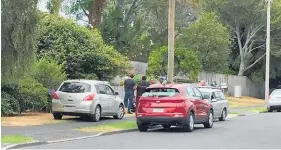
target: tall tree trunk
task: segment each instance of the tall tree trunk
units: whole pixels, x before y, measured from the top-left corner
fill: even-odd
[[[63,1],[64,0],[51,0],[49,6],[50,4],[50,8],[49,9],[51,10],[49,10],[51,14],[59,15],[59,10],[60,12],[61,5]]]
[[[239,66],[239,71],[238,75],[240,76],[244,76],[243,75],[245,71],[245,64],[243,59],[241,57],[240,68]]]
[[[90,8],[89,15],[88,20],[89,18],[89,23],[93,28],[97,28],[101,23],[102,19],[103,11],[106,7],[107,5],[107,1],[105,0],[92,0],[91,6]]]

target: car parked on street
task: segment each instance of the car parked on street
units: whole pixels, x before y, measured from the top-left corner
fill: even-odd
[[[124,105],[122,99],[118,96],[119,94],[113,90],[109,83],[104,81],[88,80],[68,80],[63,82],[60,86],[57,91],[52,94],[52,111],[54,119],[58,120],[62,119],[63,115],[78,116],[86,117],[90,120],[95,122],[99,121],[101,117],[106,116],[112,116],[116,119],[122,119],[125,113],[124,109]]]
[[[213,106],[214,114],[214,118],[217,119],[217,118],[221,121],[225,121],[229,111],[229,102],[225,97],[222,91],[216,88],[202,87],[199,88],[199,89],[202,94],[206,98],[207,98],[212,105]]]
[[[271,112],[275,110],[280,111],[281,111],[281,89],[276,89],[270,94],[267,104],[267,108],[268,112]]]
[[[136,114],[137,119],[137,123],[139,131],[143,132],[148,130],[149,126],[160,125],[167,129],[173,126],[178,126],[183,127],[184,131],[191,132],[194,130],[194,124],[203,124],[207,128],[212,128],[213,124],[213,109],[211,105],[208,100],[205,100],[201,93],[197,88],[190,85],[182,84],[168,84],[164,85],[160,84],[154,84],[147,88],[145,92],[140,99]]]

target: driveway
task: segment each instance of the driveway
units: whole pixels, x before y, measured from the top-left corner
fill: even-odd
[[[172,129],[171,131],[159,130],[146,132],[142,133],[137,131],[135,132],[119,134],[97,137],[81,140],[43,145],[31,147],[27,147],[26,149],[91,149],[131,149],[135,148],[140,149],[179,149],[183,148],[202,149],[249,149],[247,148],[256,149],[262,149],[281,148],[280,138],[281,132],[281,113],[265,113],[261,114],[231,118],[224,122],[215,122],[213,129],[206,129],[201,125],[197,125],[195,131],[191,133],[184,133],[177,129]]]

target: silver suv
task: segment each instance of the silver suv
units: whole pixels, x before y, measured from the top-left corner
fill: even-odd
[[[57,91],[52,94],[52,112],[55,120],[61,120],[63,115],[77,116],[81,116],[86,117],[90,120],[95,122],[99,121],[101,117],[106,116],[112,116],[116,119],[122,119],[125,113],[124,106],[123,102],[119,96],[118,92],[115,92],[109,84],[109,83],[104,81],[88,80],[67,80],[62,83]]]

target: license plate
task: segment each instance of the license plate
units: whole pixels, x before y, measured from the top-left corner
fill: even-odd
[[[162,108],[155,108],[154,107],[153,112],[164,112],[164,109]]]
[[[66,107],[65,105],[64,110],[64,112],[74,112],[75,111],[75,107]]]

